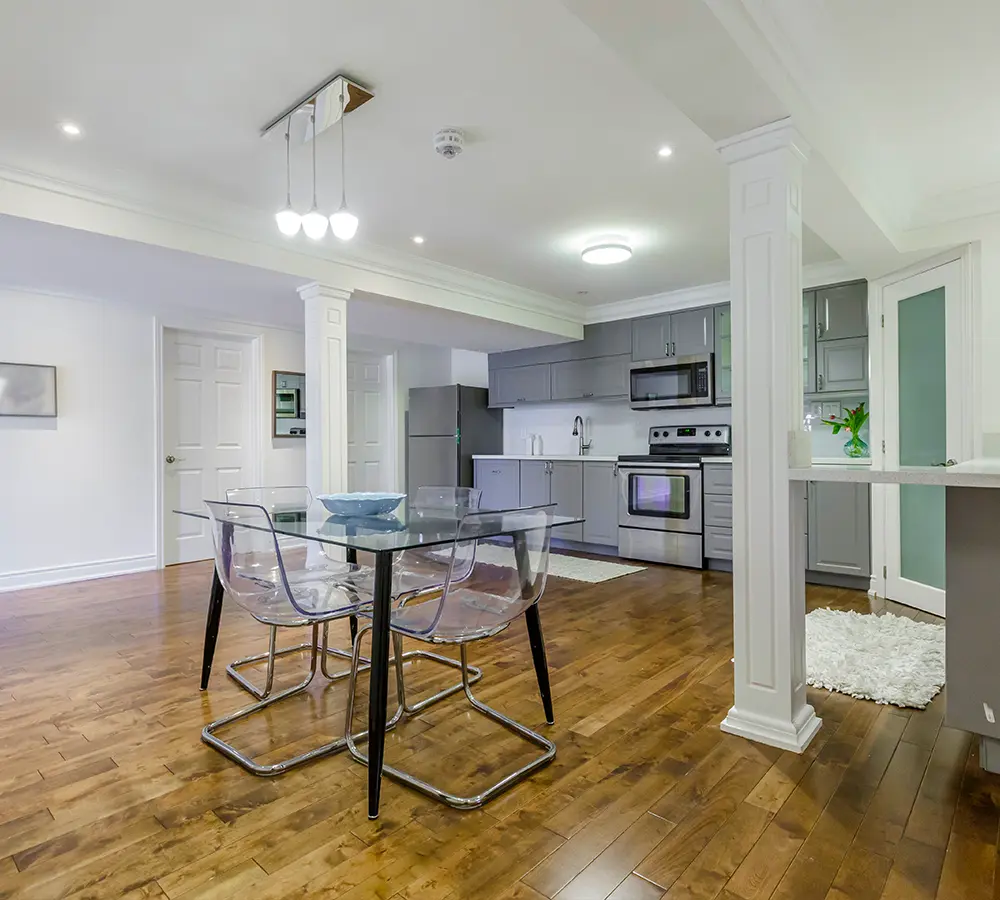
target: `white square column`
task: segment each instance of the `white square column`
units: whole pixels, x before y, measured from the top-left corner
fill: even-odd
[[[340,492],[348,490],[347,341],[347,303],[352,291],[314,283],[298,289],[305,306],[305,368],[307,425],[306,430],[306,482],[314,494]]]
[[[800,752],[808,745],[822,723],[806,700],[805,637],[805,485],[789,482],[788,466],[810,464],[810,438],[803,428],[803,349],[801,232],[802,170],[809,150],[787,118],[719,143],[718,148],[730,171],[730,234],[732,358],[734,663],[735,699],[721,729],[775,747]]]

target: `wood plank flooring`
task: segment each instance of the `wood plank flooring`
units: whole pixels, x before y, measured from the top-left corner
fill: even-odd
[[[422,900],[712,900],[942,900],[998,897],[998,778],[981,772],[971,736],[943,726],[943,697],[921,713],[888,708],[821,691],[810,692],[825,726],[804,755],[782,753],[724,734],[717,728],[732,700],[731,580],[725,575],[652,567],[641,573],[595,586],[552,578],[542,605],[558,724],[545,727],[523,624],[471,650],[472,661],[485,668],[479,696],[516,718],[553,735],[559,752],[551,766],[480,811],[456,813],[386,781],[380,820],[366,820],[364,770],[340,754],[272,780],[251,777],[200,742],[201,725],[246,704],[249,698],[224,676],[224,662],[265,648],[266,630],[227,602],[211,689],[197,691],[210,567],[196,563],[155,573],[0,595],[0,898],[326,898]],[[475,790],[532,752],[454,698],[404,724],[388,738],[387,758],[453,789]],[[229,732],[239,747],[270,762],[341,733],[346,686],[342,681],[316,688]],[[865,594],[810,586],[808,605],[868,610]],[[419,662],[407,670],[414,697],[445,684],[446,672]],[[279,665],[279,683],[294,683],[305,660],[289,655]],[[347,645],[347,629],[331,629],[340,647]],[[295,630],[283,642],[298,642],[306,633]]]

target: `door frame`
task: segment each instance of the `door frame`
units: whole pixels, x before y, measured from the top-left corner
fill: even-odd
[[[257,332],[208,327],[203,323],[157,317],[154,320],[154,440],[155,454],[152,461],[154,474],[155,494],[154,502],[155,514],[156,569],[165,568],[165,538],[164,517],[166,513],[164,493],[165,483],[162,461],[165,455],[163,417],[163,397],[165,366],[163,351],[165,330],[169,329],[240,342],[247,345],[250,364],[249,377],[249,435],[248,452],[250,459],[249,469],[256,484],[261,484],[263,476],[263,434],[264,420],[262,412],[263,336]]]
[[[879,393],[872,392],[873,405],[869,424],[873,469],[886,469],[885,440],[890,424],[887,417],[885,399],[886,381],[885,374],[889,367],[898,365],[898,347],[885,347],[884,316],[886,292],[902,282],[929,273],[951,263],[958,263],[959,267],[955,358],[949,352],[947,360],[949,375],[968,388],[956,391],[955,411],[949,396],[949,412],[955,416],[949,423],[949,444],[954,446],[954,459],[962,461],[980,456],[982,440],[979,427],[981,390],[980,352],[976,337],[979,331],[980,309],[979,246],[968,244],[933,256],[869,283],[869,335],[878,337],[869,341],[870,367],[870,386],[878,386]],[[892,553],[898,560],[899,546],[898,526],[891,537],[889,533],[890,507],[899,508],[890,501],[889,493],[893,486],[872,483],[871,509],[872,561],[870,596],[887,598],[888,561]]]

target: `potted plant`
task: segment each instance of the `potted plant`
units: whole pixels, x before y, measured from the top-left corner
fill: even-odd
[[[843,429],[849,432],[851,436],[844,445],[844,454],[850,458],[867,458],[870,454],[869,447],[860,436],[860,432],[871,414],[865,408],[865,402],[861,402],[855,409],[842,409],[843,416],[831,416],[820,420],[825,424],[831,426],[833,435],[837,434]]]

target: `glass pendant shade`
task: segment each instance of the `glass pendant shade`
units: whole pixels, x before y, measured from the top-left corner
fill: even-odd
[[[302,226],[302,217],[290,206],[288,206],[276,213],[275,218],[278,229],[284,235],[290,237],[295,236],[299,231]]]
[[[353,213],[349,211],[346,205],[342,205],[340,209],[330,216],[330,224],[332,232],[338,239],[346,241],[352,239],[356,234],[359,224],[359,220]]]
[[[318,241],[324,237],[329,223],[327,217],[320,212],[315,206],[306,215],[302,217],[302,228],[306,235],[310,238]]]

